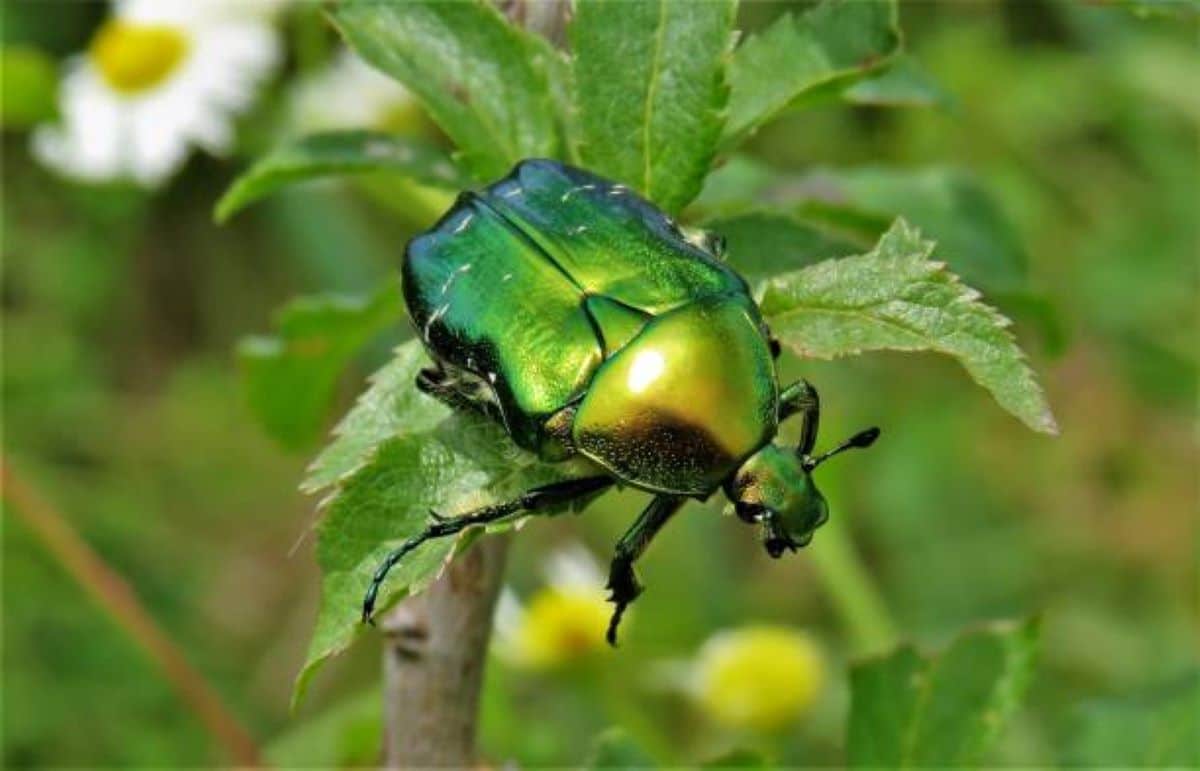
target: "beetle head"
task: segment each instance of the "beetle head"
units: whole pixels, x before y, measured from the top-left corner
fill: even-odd
[[[812,471],[826,460],[848,449],[869,447],[879,435],[879,429],[871,428],[860,432],[828,452],[816,456],[770,444],[751,456],[732,477],[726,488],[726,493],[734,504],[737,515],[746,522],[762,524],[764,545],[770,557],[779,558],[787,548],[793,551],[810,543],[815,530],[828,519],[828,505],[813,481]]]

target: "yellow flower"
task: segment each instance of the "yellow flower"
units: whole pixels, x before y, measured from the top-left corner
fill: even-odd
[[[549,582],[523,606],[508,589],[501,596],[496,619],[496,650],[501,656],[515,665],[538,670],[556,669],[581,660],[605,647],[605,633],[612,607],[605,601],[602,574],[592,557],[580,546],[558,552],[549,559],[547,567]]]
[[[794,721],[810,709],[818,698],[824,681],[823,659],[816,643],[807,635],[795,629],[763,625],[745,627],[719,633],[708,640],[699,653],[694,668],[693,694],[699,706],[715,721],[732,728],[766,732],[777,730]]]

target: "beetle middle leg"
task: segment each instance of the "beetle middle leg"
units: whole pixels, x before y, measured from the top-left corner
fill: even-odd
[[[428,540],[453,535],[470,526],[490,523],[523,512],[533,512],[602,491],[615,483],[611,477],[598,476],[566,480],[533,488],[513,500],[480,508],[459,516],[443,517],[431,511],[434,521],[421,533],[408,539],[387,555],[378,568],[364,597],[362,607],[362,622],[373,623],[373,614],[378,593],[389,571],[404,557]]]
[[[607,587],[610,591],[609,601],[616,606],[607,629],[606,638],[609,644],[615,647],[618,626],[625,610],[643,591],[637,580],[633,565],[665,523],[687,502],[683,496],[658,495],[651,502],[617,544],[611,565]]]
[[[781,422],[798,413],[802,415],[801,437],[798,450],[802,456],[810,455],[815,447],[819,425],[820,409],[820,400],[816,389],[806,380],[801,379],[782,390],[779,399],[779,421]]]

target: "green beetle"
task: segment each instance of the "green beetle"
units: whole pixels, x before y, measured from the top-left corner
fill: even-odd
[[[822,461],[848,448],[870,446],[880,431],[868,428],[823,455],[813,455],[819,416],[818,392],[804,380],[780,390],[774,365],[779,351],[743,279],[723,261],[724,241],[717,235],[680,228],[670,217],[623,186],[551,160],[525,160],[502,180],[478,192],[465,192],[433,228],[409,242],[403,262],[403,289],[410,318],[436,365],[421,372],[416,386],[456,408],[475,411],[501,423],[517,444],[552,462],[582,455],[602,473],[535,488],[514,500],[448,519],[435,514],[427,530],[405,542],[383,561],[363,601],[363,619],[370,622],[378,590],[390,568],[424,541],[523,512],[544,511],[625,483],[656,496],[617,545],[607,582],[615,608],[606,638],[614,645],[622,612],[641,593],[632,565],[663,525],[689,498],[704,499],[722,488],[742,520],[759,526],[771,558],[805,545],[829,514],[810,473]],[[793,449],[772,444],[781,421],[798,413],[803,417],[800,445]]]

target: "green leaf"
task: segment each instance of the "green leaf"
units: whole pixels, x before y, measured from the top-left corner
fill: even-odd
[[[430,363],[420,343],[414,340],[396,347],[392,360],[370,377],[370,385],[333,431],[334,438],[321,452],[311,465],[301,488],[305,493],[317,493],[355,472],[367,462],[378,445],[396,435],[426,432],[451,415],[450,409],[441,403],[422,394],[414,385],[419,371]]]
[[[761,299],[762,311],[781,341],[803,357],[830,358],[873,350],[937,351],[955,357],[978,383],[989,390],[1001,405],[1037,431],[1054,433],[1058,430],[1042,391],[1008,328],[1010,322],[994,309],[980,301],[978,292],[965,285],[941,263],[929,260],[934,244],[921,238],[919,232],[900,219],[880,240],[873,252],[825,262],[770,279]]]
[[[56,98],[58,86],[57,66],[51,57],[36,47],[24,45],[6,45],[0,51],[0,70],[4,77],[0,80],[0,127],[11,130],[26,128],[53,118],[56,112]]]
[[[401,82],[420,99],[431,117],[458,146],[464,165],[480,178],[490,180],[507,172],[519,160],[529,157],[555,157],[559,146],[547,74],[534,60],[539,51],[525,32],[507,23],[499,11],[486,0],[435,3],[419,2],[382,3],[377,0],[348,0],[333,8],[332,19],[350,45],[369,63]]]
[[[265,759],[274,766],[280,768],[319,768],[336,769],[371,766],[378,762],[382,735],[383,696],[377,685],[340,701],[317,716],[289,726],[264,748]]]
[[[413,180],[424,185],[449,190],[459,190],[470,184],[470,179],[452,164],[440,150],[418,139],[370,131],[346,131],[312,135],[281,146],[259,159],[250,169],[240,176],[217,203],[214,216],[218,222],[224,222],[247,205],[288,185],[317,178],[337,175],[383,173]]]
[[[345,649],[361,632],[359,616],[362,598],[376,568],[387,552],[428,525],[430,509],[448,515],[513,497],[534,486],[586,474],[586,464],[570,462],[549,464],[518,448],[498,424],[475,416],[453,412],[415,387],[415,376],[429,362],[417,340],[398,346],[394,359],[373,377],[371,386],[337,427],[335,439],[315,461],[302,488],[311,493],[332,489],[322,504],[327,514],[318,526],[317,559],[322,571],[321,604],[307,659],[297,679],[292,701],[298,704],[311,677],[328,658]],[[467,530],[457,538],[427,542],[392,571],[377,603],[381,612],[407,594],[419,592],[433,580],[457,547],[471,533]]]
[[[1200,673],[1193,671],[1185,676],[1151,689],[1115,698],[1087,702],[1075,708],[1072,721],[1074,731],[1064,753],[1063,765],[1085,768],[1109,767],[1200,768],[1200,733],[1197,722],[1200,711]]]
[[[895,0],[828,0],[799,17],[789,13],[781,17],[762,32],[747,39],[735,52],[729,70],[730,93],[728,122],[722,139],[725,145],[733,145],[790,107],[831,90],[838,90],[875,71],[900,49],[900,41]]]
[[[881,220],[902,216],[928,232],[937,234],[941,255],[964,279],[989,291],[1017,291],[1026,288],[1029,258],[1017,234],[989,193],[973,175],[955,168],[937,167],[911,170],[883,167],[862,167],[854,169],[824,170],[813,173],[806,181],[808,188],[825,203],[845,204],[865,215],[873,215]]]
[[[623,769],[627,770],[652,768],[658,765],[652,757],[622,728],[610,728],[598,735],[594,740],[591,754],[584,766],[587,769]]]
[[[954,104],[953,97],[909,54],[900,54],[895,57],[885,71],[874,77],[861,80],[847,88],[843,94],[845,100],[854,104],[882,106],[935,107],[948,107]]]
[[[574,78],[582,158],[592,170],[631,186],[669,211],[676,211],[695,197],[710,166],[723,125],[723,111],[728,94],[724,71],[732,38],[735,4],[732,0],[685,3],[650,0],[631,2],[606,2],[602,0],[578,0],[570,34],[574,55]]]
[[[394,280],[368,298],[325,295],[296,299],[280,311],[275,322],[275,336],[246,338],[239,346],[238,353],[243,369],[251,410],[272,437],[289,447],[303,447],[314,441],[323,429],[325,416],[341,373],[357,353],[380,332],[397,323],[402,314],[401,295]]]
[[[767,203],[776,211],[783,212],[824,229],[837,231],[851,240],[876,241],[900,215],[922,229],[939,237],[940,256],[969,282],[989,292],[1014,293],[1028,291],[1028,256],[1021,239],[988,189],[972,173],[952,167],[906,169],[878,166],[843,169],[823,168],[801,175],[779,174],[748,158],[736,156],[710,176],[695,208],[711,216],[727,217]]]
[[[965,634],[940,654],[924,656],[905,645],[888,656],[856,664],[850,672],[851,706],[847,744],[851,767],[915,768],[968,766],[977,763],[997,738],[1007,719],[1017,710],[1032,678],[1039,631],[1036,619],[1017,625],[1005,625]]]
[[[704,227],[725,237],[727,242],[726,261],[754,286],[760,285],[771,277],[783,272],[794,270],[828,259],[853,253],[860,248],[860,244],[812,225],[786,213],[763,211],[748,211],[743,213],[706,221]]]

